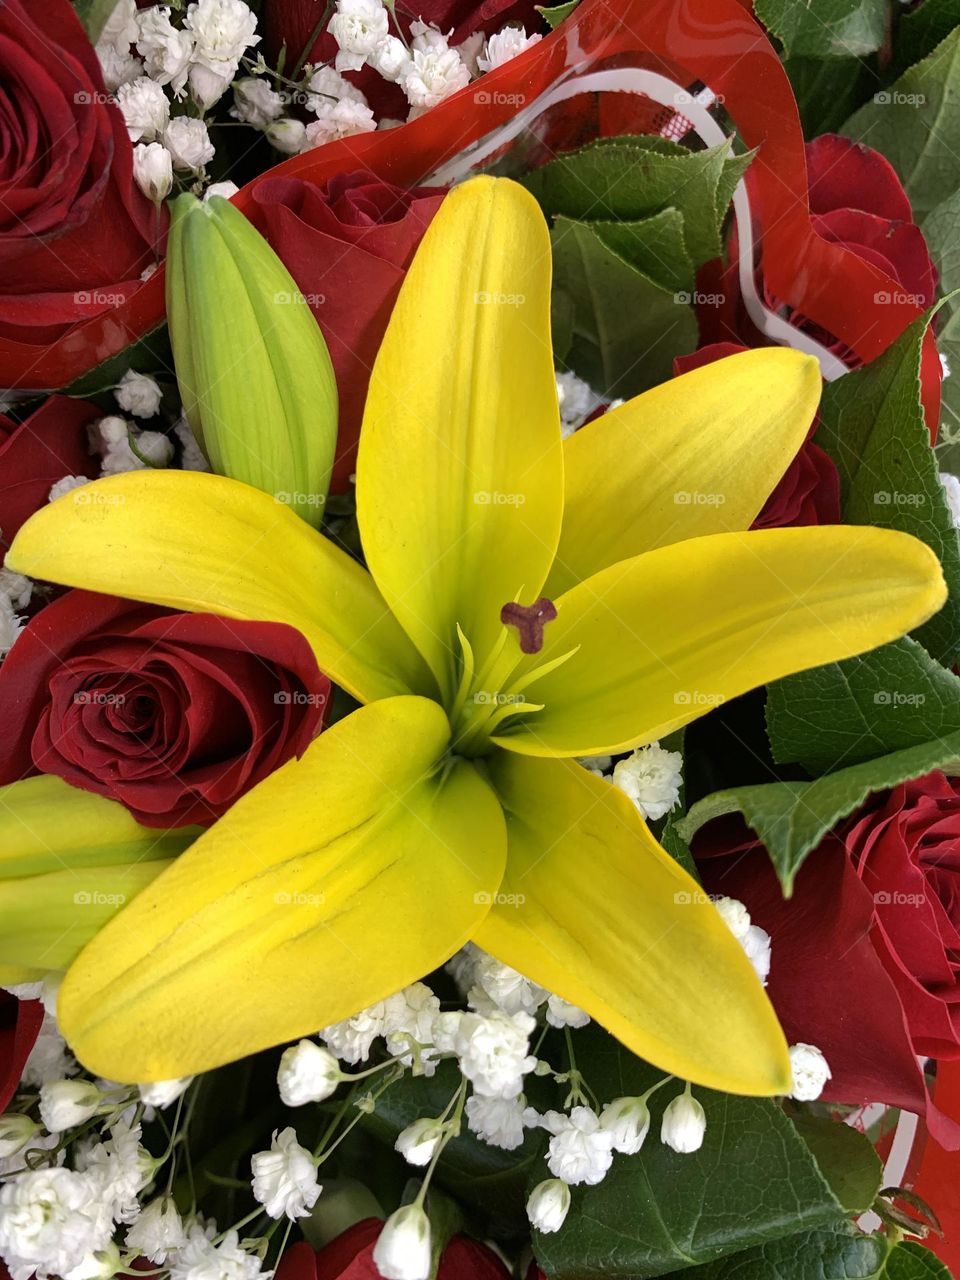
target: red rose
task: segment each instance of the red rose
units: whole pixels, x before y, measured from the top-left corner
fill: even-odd
[[[814,1043],[825,1055],[833,1075],[822,1095],[826,1100],[862,1104],[879,1101],[926,1115],[929,1131],[950,1150],[960,1148],[960,1126],[929,1102],[917,1054],[960,1058],[957,1012],[960,1006],[960,861],[955,851],[960,830],[960,794],[940,773],[894,788],[824,840],[802,865],[791,898],[785,900],[768,854],[741,822],[723,819],[710,824],[695,838],[694,849],[705,888],[744,901],[754,920],[772,936],[772,959],[768,991],[789,1042]]]
[[[36,1041],[43,1021],[43,1005],[38,1001],[21,1001],[5,991],[0,990],[0,1114],[5,1111],[18,1087],[25,1064]]]
[[[337,176],[319,187],[298,179],[269,178],[256,185],[253,195],[259,225],[312,307],[329,348],[340,396],[339,442],[333,484],[341,492],[355,467],[357,443],[370,372],[404,276],[425,231],[443,198],[443,193],[423,188],[407,189],[391,185],[363,171]]]
[[[752,525],[753,529],[840,523],[840,482],[836,466],[827,454],[813,442],[812,437],[816,429],[815,417],[806,441],[789,466]],[[740,344],[721,342],[702,347],[688,355],[675,357],[673,363],[674,377],[713,362],[748,349]]]
[[[826,241],[838,243],[900,283],[904,296],[900,301],[913,300],[922,309],[933,303],[938,277],[921,231],[913,222],[910,202],[892,166],[882,155],[870,148],[837,135],[824,134],[805,145],[812,229]],[[697,309],[705,342],[726,340],[745,341],[750,345],[763,345],[765,341],[751,323],[743,305],[738,284],[737,238],[734,231],[729,245],[729,266],[719,278],[708,272],[702,283],[706,292],[721,294],[725,300],[721,307],[703,306]],[[850,366],[859,363],[846,346],[796,312],[787,309],[787,318],[826,345]],[[781,302],[769,288],[761,287],[766,303],[773,310],[781,310]],[[939,379],[938,367],[924,370],[925,378]],[[870,304],[895,301],[878,296]]]
[[[6,90],[0,97],[0,132],[4,139],[0,176],[0,337],[34,346],[54,342],[75,324],[107,310],[139,286],[141,273],[154,259],[159,228],[155,207],[138,191],[133,180],[133,151],[120,111],[107,96],[97,56],[68,0],[45,0],[42,7],[19,0],[5,0],[0,7],[0,79]]]
[[[204,614],[184,614],[75,589],[54,601],[32,619],[0,668],[0,721],[24,727],[0,743],[0,782],[7,783],[35,772],[56,774],[71,784],[122,802],[143,825],[163,827],[212,822],[240,797],[291,757],[301,755],[321,728],[331,689],[304,637],[286,625],[233,620]]]
[[[81,474],[94,478],[99,471],[88,451],[86,426],[103,415],[95,405],[62,396],[51,396],[20,425],[0,413],[0,547],[4,552],[25,520],[47,502],[51,487],[64,476]]]
[[[373,1262],[373,1250],[382,1226],[379,1219],[365,1219],[344,1232],[318,1253],[309,1244],[302,1242],[295,1245],[284,1254],[276,1274],[276,1280],[380,1280],[380,1275]],[[480,1243],[463,1236],[456,1236],[446,1245],[438,1270],[437,1280],[509,1280],[509,1274],[495,1253]]]

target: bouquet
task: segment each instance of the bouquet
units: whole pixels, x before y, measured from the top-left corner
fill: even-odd
[[[256,1280],[625,1280],[672,1275],[698,1280],[947,1280],[960,1261],[960,445],[957,101],[960,12],[939,0],[569,0],[330,0],[1,0],[0,386],[0,1280]]]

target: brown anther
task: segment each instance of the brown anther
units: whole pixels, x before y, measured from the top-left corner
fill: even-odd
[[[526,654],[535,654],[542,649],[544,638],[544,625],[557,617],[557,609],[553,602],[545,597],[541,597],[528,607],[515,602],[506,603],[501,609],[500,620],[504,625],[515,626],[518,631],[521,651]]]

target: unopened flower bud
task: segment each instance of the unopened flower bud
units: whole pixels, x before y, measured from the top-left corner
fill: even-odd
[[[528,1218],[534,1228],[544,1234],[556,1232],[562,1226],[570,1207],[571,1195],[568,1185],[559,1179],[548,1179],[538,1184],[529,1195],[526,1207]]]
[[[641,1148],[649,1130],[651,1118],[649,1109],[643,1097],[621,1097],[607,1104],[601,1113],[600,1120],[601,1127],[610,1133],[614,1150],[623,1154],[636,1154]]]
[[[141,191],[156,205],[163,201],[172,189],[173,181],[172,159],[170,153],[158,141],[147,144],[138,144],[134,149],[134,177]]]
[[[297,1107],[312,1102],[322,1102],[334,1092],[343,1076],[339,1063],[331,1052],[313,1041],[305,1039],[283,1052],[278,1071],[278,1084],[282,1101],[288,1106]]]
[[[57,1080],[41,1085],[39,1107],[42,1121],[49,1133],[57,1133],[81,1125],[96,1114],[102,1099],[100,1089],[89,1080]]]
[[[790,1047],[789,1051],[793,1080],[790,1096],[797,1101],[813,1101],[819,1097],[832,1074],[823,1053],[815,1046],[803,1043],[799,1043]]]
[[[373,1261],[383,1280],[428,1280],[431,1270],[431,1230],[427,1215],[419,1204],[414,1203],[402,1207],[389,1216],[382,1229],[373,1251]]]
[[[691,1094],[689,1084],[686,1089],[669,1103],[665,1109],[661,1124],[661,1141],[678,1153],[689,1154],[698,1150],[702,1145],[706,1127],[706,1117],[702,1106]]]
[[[427,1118],[416,1121],[402,1131],[396,1139],[395,1148],[408,1163],[418,1166],[425,1166],[430,1162],[443,1136],[443,1125],[436,1119]]]
[[[0,1117],[0,1158],[6,1158],[15,1155],[23,1149],[34,1135],[39,1132],[39,1127],[28,1115],[8,1114]]]

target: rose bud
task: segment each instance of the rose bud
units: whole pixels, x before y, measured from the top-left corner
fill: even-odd
[[[215,471],[258,488],[291,506],[309,524],[319,528],[330,481],[337,435],[338,404],[334,374],[324,338],[293,278],[262,236],[229,201],[216,197],[202,202],[187,193],[174,202],[167,266],[167,305],[171,342],[184,409],[195,435]]]

